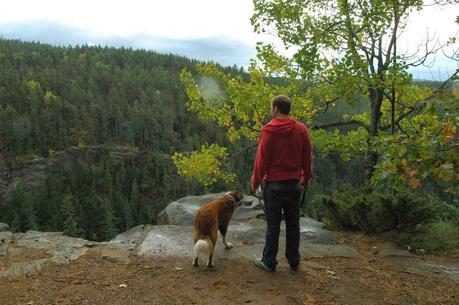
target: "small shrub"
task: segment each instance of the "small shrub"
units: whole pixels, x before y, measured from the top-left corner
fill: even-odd
[[[323,215],[322,221],[333,228],[343,230],[356,230],[368,233],[376,233],[387,232],[387,237],[398,243],[409,246],[414,249],[422,249],[426,251],[452,251],[459,254],[459,208],[442,201],[433,195],[424,196],[408,191],[401,191],[385,193],[364,187],[362,188],[349,188],[332,196],[314,196],[311,205],[316,210],[322,210]]]
[[[335,228],[347,230],[359,230],[367,233],[384,232],[396,229],[400,230],[406,228],[434,219],[437,212],[434,202],[424,197],[417,196],[408,192],[399,192],[388,194],[372,190],[368,188],[351,188],[343,192],[338,193],[333,196],[320,196],[315,199],[315,205],[322,205],[330,224]]]
[[[454,250],[459,254],[459,226],[457,221],[447,221],[445,222],[442,221],[438,222],[434,222],[423,224],[419,224],[410,230],[406,230],[403,232],[398,232],[397,236],[391,236],[398,241],[415,249],[422,249],[426,251],[445,251]]]
[[[324,197],[326,197],[326,196],[319,194],[313,194],[311,199],[310,201],[305,203],[303,207],[303,212],[304,210],[305,214],[314,219],[326,223],[328,220],[326,216],[327,216],[322,202]]]

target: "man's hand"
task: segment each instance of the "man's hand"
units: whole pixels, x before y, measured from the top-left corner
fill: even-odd
[[[307,180],[302,179],[300,182],[300,188],[303,190],[301,191],[305,191],[306,192],[310,184],[311,180],[311,178],[310,178]]]
[[[255,189],[254,193],[256,197],[261,198],[263,194],[262,195],[262,190],[260,185],[257,185],[259,186]]]
[[[308,187],[308,185],[304,185],[304,184],[300,182],[298,185],[299,189],[304,192],[307,191]]]

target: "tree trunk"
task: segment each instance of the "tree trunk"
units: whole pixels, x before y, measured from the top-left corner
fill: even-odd
[[[369,97],[371,108],[370,117],[369,136],[367,141],[368,145],[368,152],[365,159],[366,178],[368,182],[371,178],[374,172],[377,163],[379,158],[379,154],[374,148],[372,142],[378,135],[381,116],[381,107],[384,95],[383,94],[383,89],[379,88],[371,87],[369,89]]]

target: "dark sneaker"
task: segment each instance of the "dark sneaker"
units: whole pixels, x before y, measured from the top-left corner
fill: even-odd
[[[262,260],[263,259],[256,259],[254,263],[256,266],[266,271],[270,271],[272,272],[276,270],[272,268],[271,268],[266,265],[265,264]]]
[[[290,267],[293,271],[297,271],[299,269],[299,265],[290,265]]]
[[[293,271],[297,271],[299,268],[299,263],[301,262],[297,261],[291,262],[290,261],[288,262],[290,267]]]

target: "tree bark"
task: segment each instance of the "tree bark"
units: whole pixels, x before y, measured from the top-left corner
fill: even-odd
[[[381,107],[384,95],[384,91],[380,88],[370,87],[369,90],[369,98],[371,107],[370,120],[369,132],[368,145],[368,152],[366,156],[365,162],[366,176],[367,181],[369,181],[373,175],[375,168],[379,158],[379,154],[372,146],[372,140],[378,136],[379,130],[380,121],[382,113],[381,112]]]

